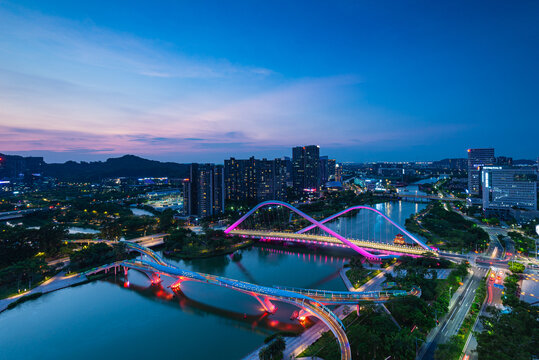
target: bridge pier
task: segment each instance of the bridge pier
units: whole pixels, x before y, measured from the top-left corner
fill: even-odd
[[[277,307],[272,303],[268,297],[263,297],[261,300],[260,296],[253,294],[253,295],[259,302],[262,306],[264,310],[265,311],[272,314],[276,312],[277,311]]]
[[[149,277],[152,284],[158,284],[163,280],[160,277],[160,275],[156,273],[152,273]]]
[[[181,291],[181,283],[185,281],[186,279],[182,277],[179,277],[176,282],[175,282],[169,287],[174,291]]]
[[[308,312],[302,308],[301,308],[299,312],[298,313],[297,319],[301,322],[302,322],[307,318],[305,317],[310,316],[313,315],[309,312]]]

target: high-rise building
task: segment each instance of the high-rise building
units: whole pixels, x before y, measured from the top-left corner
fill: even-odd
[[[329,159],[328,156],[322,156],[320,157],[319,168],[319,173],[320,185],[324,184],[329,181],[330,178],[334,178],[335,176],[335,168],[336,160],[334,159]]]
[[[334,179],[336,175],[336,159],[328,159],[328,181],[333,178]]]
[[[239,201],[252,200],[256,199],[257,195],[256,159],[253,157],[245,160],[239,160],[232,158],[224,161],[225,193],[225,198],[228,200]]]
[[[286,199],[286,192],[290,176],[290,159],[288,158],[270,160],[266,159],[259,160],[252,157],[246,160],[239,160],[232,158],[225,160],[224,173],[225,171],[225,197],[227,200],[240,201],[256,200],[260,201],[273,200],[282,200]]]
[[[20,177],[26,175],[38,173],[42,173],[45,163],[42,157],[24,157],[16,155],[8,155],[0,154],[0,179],[5,178],[13,178]]]
[[[212,178],[213,176],[212,183],[212,214],[216,214],[223,213],[225,208],[225,195],[224,172],[224,165],[213,165]]]
[[[275,163],[275,161],[269,160],[265,159],[260,160],[256,160],[255,164],[256,164],[255,170],[256,176],[256,194],[257,200],[262,201],[270,200],[274,199]]]
[[[295,147],[292,150],[293,157],[292,160],[292,172],[293,188],[296,193],[301,193],[304,191],[318,191],[320,186],[319,161],[320,163],[319,146],[315,145],[309,145],[311,146]]]
[[[335,169],[335,181],[341,182],[342,180],[342,173],[343,169],[341,164],[336,164]]]
[[[470,195],[480,195],[481,191],[481,170],[484,166],[491,165],[495,164],[494,148],[485,148],[483,149],[468,149],[468,191]]]
[[[537,172],[533,167],[525,168],[520,168],[505,166],[484,166],[481,173],[482,179],[482,189],[483,209],[486,211],[492,211],[509,210],[513,208],[529,210],[537,210]]]
[[[291,163],[289,158],[277,158],[273,161],[274,163],[274,200],[286,200],[288,183],[290,180],[290,168]]]
[[[222,165],[206,164],[201,164],[193,163],[190,167],[190,175],[189,179],[185,181],[183,190],[184,196],[184,214],[189,215],[204,217],[224,212],[224,177]]]

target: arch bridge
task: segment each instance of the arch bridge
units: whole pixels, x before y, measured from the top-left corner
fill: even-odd
[[[193,281],[215,285],[227,288],[247,294],[255,298],[266,312],[273,313],[278,309],[272,302],[279,301],[294,305],[301,309],[302,316],[311,315],[316,317],[326,324],[330,330],[335,336],[339,344],[341,353],[341,359],[351,359],[351,351],[343,323],[326,305],[351,304],[357,304],[362,301],[383,302],[393,298],[409,295],[419,296],[422,292],[415,287],[409,292],[397,290],[393,291],[365,292],[342,292],[263,286],[229,278],[182,269],[168,263],[158,254],[152,250],[141,245],[127,241],[122,241],[127,247],[140,253],[142,258],[137,259],[121,261],[92,269],[83,274],[90,275],[105,271],[116,271],[123,269],[126,275],[128,269],[138,270],[148,276],[152,283],[159,283],[163,275],[177,280],[170,286],[173,291],[181,291],[181,284],[185,281]],[[149,260],[144,260],[145,255]]]
[[[281,201],[272,200],[263,202],[257,205],[226,229],[224,233],[268,241],[285,241],[350,248],[369,259],[377,260],[398,255],[421,256],[427,253],[437,256],[437,250],[432,248],[416,237],[379,210],[371,207],[360,205],[350,207],[326,218],[318,221],[292,205]],[[363,210],[365,214],[377,217],[376,222],[373,226],[373,230],[375,225],[379,227],[386,226],[390,231],[397,232],[402,236],[402,244],[391,243],[391,239],[382,239],[382,232],[379,230],[380,241],[376,241],[376,232],[371,233],[369,227],[367,236],[363,236],[363,229],[362,227],[360,237],[374,237],[374,239],[359,239],[344,235],[325,224],[351,212]],[[310,225],[296,232],[268,229],[239,228],[261,208],[270,208],[274,206],[286,208],[300,217],[308,221]],[[367,218],[362,224],[363,227],[370,226],[371,219]],[[359,230],[353,236],[358,237]],[[312,231],[317,229],[319,233]]]

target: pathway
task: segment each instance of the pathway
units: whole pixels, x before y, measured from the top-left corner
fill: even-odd
[[[77,274],[66,276],[65,270],[47,280],[38,286],[28,291],[15,295],[11,297],[0,300],[0,312],[1,312],[7,309],[8,305],[14,302],[20,298],[27,295],[38,293],[44,294],[68,287],[73,285],[87,280],[86,276]]]

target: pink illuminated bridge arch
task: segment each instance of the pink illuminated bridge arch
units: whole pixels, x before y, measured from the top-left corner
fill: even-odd
[[[390,223],[398,229],[405,234],[416,243],[423,248],[429,251],[435,251],[433,249],[414,236],[402,227],[380,211],[371,207],[359,205],[348,208],[320,221],[323,224],[336,218],[351,211],[355,210],[364,209],[375,213],[381,216]],[[314,224],[312,224],[296,233],[300,234],[304,233],[318,226]]]
[[[289,204],[281,201],[271,200],[260,203],[253,208],[244,215],[238,220],[225,230],[224,232],[228,234],[238,226],[246,219],[254,213],[258,209],[265,206],[276,205],[282,206],[287,208],[299,215],[313,224],[312,226],[319,228],[325,232],[341,241],[342,243],[347,245],[355,251],[364,256],[370,259],[380,260],[381,259],[390,256],[385,256],[373,254],[358,246],[354,244],[350,241],[336,232],[311,217],[300,210]]]

